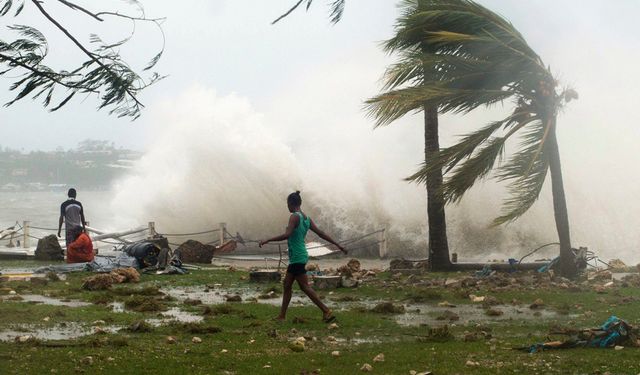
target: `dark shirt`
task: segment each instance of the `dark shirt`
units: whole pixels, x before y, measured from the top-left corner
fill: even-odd
[[[71,198],[61,204],[61,211],[60,216],[64,217],[65,227],[66,229],[77,228],[83,228],[82,216],[83,218],[83,209],[82,204],[78,201]]]

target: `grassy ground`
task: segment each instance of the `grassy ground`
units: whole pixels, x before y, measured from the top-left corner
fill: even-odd
[[[211,306],[192,304],[158,293],[158,289],[177,287],[216,291],[245,289],[255,292],[280,289],[278,285],[257,285],[247,282],[247,272],[214,269],[195,271],[183,276],[143,275],[140,283],[119,285],[107,291],[85,291],[80,286],[88,274],[70,274],[66,280],[42,282],[11,281],[0,284],[0,294],[15,290],[18,295],[37,294],[90,302],[88,306],[72,307],[35,304],[17,300],[1,300],[0,305],[0,332],[18,328],[50,328],[73,323],[92,329],[95,324],[122,328],[119,332],[94,334],[71,340],[0,342],[0,374],[87,373],[129,374],[140,373],[167,374],[294,374],[307,373],[336,374],[357,374],[365,363],[370,364],[376,374],[408,374],[412,371],[442,374],[640,374],[640,349],[628,347],[621,350],[603,349],[569,349],[530,354],[510,349],[560,337],[549,334],[550,328],[557,325],[578,328],[596,327],[613,313],[633,323],[640,323],[640,292],[638,288],[616,286],[598,294],[588,288],[535,288],[530,285],[520,285],[516,288],[428,286],[430,280],[464,275],[432,274],[418,277],[396,276],[384,272],[356,289],[339,289],[332,292],[322,291],[324,298],[339,307],[337,327],[332,329],[320,321],[320,312],[313,306],[292,306],[286,323],[276,323],[270,319],[277,314],[278,306],[252,302],[228,303]],[[480,322],[468,322],[462,311],[471,304],[469,293],[494,297],[498,304],[491,307],[499,310],[515,304],[525,311],[537,299],[542,299],[546,310],[558,313],[551,319],[538,318],[524,319],[517,316],[488,317]],[[419,305],[421,311],[416,315],[427,314],[444,300],[456,306],[449,309],[460,314],[460,320],[449,322],[446,330],[436,327],[445,324],[407,326],[396,323],[397,314],[371,312],[377,302],[409,305],[409,311]],[[157,318],[162,311],[173,307],[202,316],[202,322],[166,324],[154,327],[138,323],[146,319]],[[306,338],[304,352],[294,352],[289,343],[298,337]],[[115,313],[109,303],[114,301],[125,303],[126,313]],[[373,357],[384,352],[384,362],[374,362]],[[201,343],[191,342],[194,337],[201,338]],[[176,339],[174,343],[167,342],[170,335]],[[23,267],[30,264],[22,262],[14,266]],[[3,262],[2,267],[14,264]]]

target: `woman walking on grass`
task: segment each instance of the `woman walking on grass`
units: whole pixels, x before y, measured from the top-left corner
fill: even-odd
[[[285,233],[267,240],[260,241],[259,246],[261,247],[269,242],[287,240],[288,248],[289,264],[283,284],[283,299],[280,314],[275,318],[281,321],[285,320],[287,311],[292,295],[292,290],[293,282],[297,281],[302,291],[322,310],[323,316],[323,321],[328,323],[335,320],[331,310],[321,301],[316,293],[308,283],[308,278],[306,274],[306,264],[308,261],[308,254],[305,243],[305,237],[309,229],[316,233],[319,237],[333,244],[343,253],[348,254],[345,249],[328,235],[317,227],[313,221],[304,213],[301,210],[302,199],[299,190],[287,197],[287,205],[291,215]]]

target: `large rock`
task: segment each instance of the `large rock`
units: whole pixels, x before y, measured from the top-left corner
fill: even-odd
[[[35,258],[39,260],[64,260],[64,254],[56,236],[57,235],[49,235],[38,240],[37,246],[35,252]]]
[[[342,278],[339,276],[316,276],[313,278],[314,282],[314,287],[318,289],[333,289],[338,288],[341,284]]]
[[[195,240],[188,240],[180,245],[176,250],[180,255],[180,259],[185,263],[211,263],[212,258],[216,247],[211,245],[207,245]]]

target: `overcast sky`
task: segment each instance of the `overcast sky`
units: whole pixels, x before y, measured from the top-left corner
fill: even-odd
[[[161,103],[196,85],[214,89],[221,95],[235,93],[248,99],[259,112],[267,113],[284,90],[304,78],[341,70],[347,63],[360,68],[352,71],[354,81],[380,76],[389,60],[377,47],[380,41],[390,37],[397,12],[395,0],[348,0],[343,20],[338,25],[329,25],[325,1],[316,0],[308,13],[299,10],[275,26],[269,23],[292,4],[294,0],[252,1],[201,0],[175,1],[143,1],[148,17],[165,17],[166,52],[156,70],[169,77],[142,94],[141,98],[147,107],[141,119],[135,122],[108,116],[106,111],[96,112],[96,99],[75,100],[62,111],[52,114],[28,100],[0,110],[1,145],[28,150],[36,149],[71,148],[84,138],[110,139],[122,146],[143,149],[153,129],[153,114]],[[637,116],[634,106],[637,101],[640,79],[636,69],[639,62],[640,40],[635,31],[636,17],[640,10],[640,2],[633,0],[604,1],[555,1],[551,0],[523,1],[492,0],[480,2],[511,20],[564,82],[575,87],[581,95],[581,100],[567,110],[572,113],[589,112],[586,120],[572,126],[593,130],[592,137],[623,141],[638,138]],[[50,39],[53,65],[58,66],[77,62],[83,57],[35,12],[28,9],[14,22],[40,25]],[[128,24],[115,21],[100,27],[80,14],[54,7],[51,12],[67,23],[76,35],[86,37],[90,32],[100,31],[116,39],[129,31]],[[124,51],[129,60],[141,63],[152,57],[159,46],[161,38],[152,28],[139,25],[132,47]],[[308,87],[306,92],[316,98],[343,95],[344,87],[335,87],[333,91],[318,93],[314,87]],[[362,117],[361,106],[354,106],[347,111]],[[11,80],[7,77],[0,79],[1,87],[7,88]],[[2,89],[0,99],[6,102],[11,96]],[[95,2],[84,1],[89,8],[95,8]],[[612,122],[612,111],[620,115]],[[3,16],[2,23],[8,23],[11,19]],[[112,2],[102,1],[107,7]],[[343,85],[349,87],[349,79]]]

